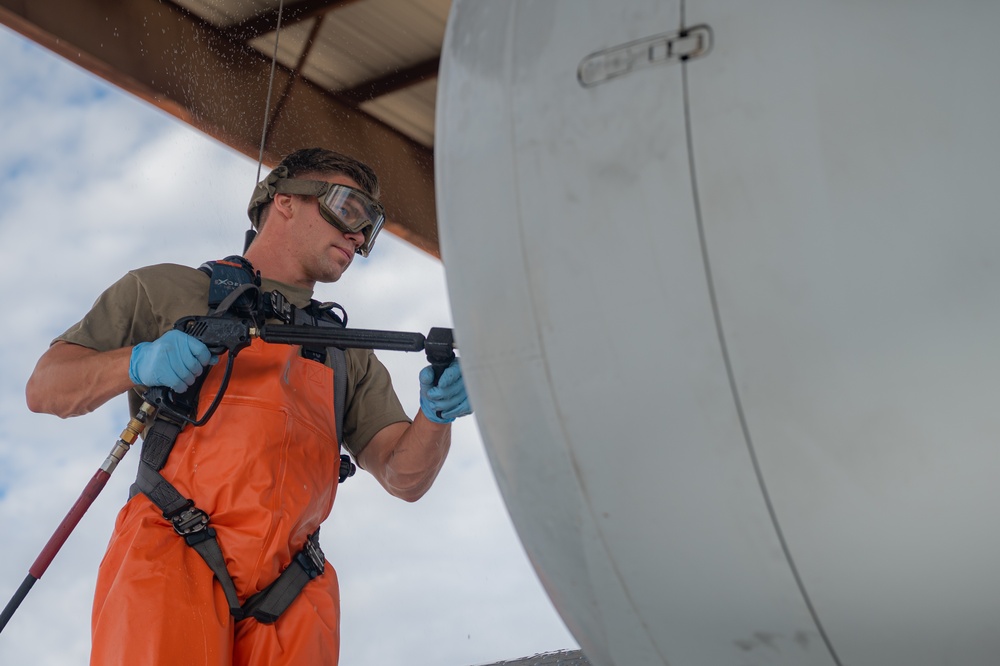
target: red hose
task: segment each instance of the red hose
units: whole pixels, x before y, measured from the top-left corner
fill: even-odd
[[[29,570],[30,575],[36,579],[40,579],[60,549],[86,512],[103,489],[110,477],[108,473],[102,469],[98,469],[86,486],[81,494],[57,528]]]

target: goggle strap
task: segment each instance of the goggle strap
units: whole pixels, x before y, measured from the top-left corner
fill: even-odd
[[[317,181],[300,179],[283,179],[275,182],[275,193],[282,193],[309,196],[319,196],[332,187],[329,183]]]

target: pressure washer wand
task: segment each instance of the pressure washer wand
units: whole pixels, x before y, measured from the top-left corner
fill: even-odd
[[[425,337],[422,333],[285,324],[265,324],[257,328],[249,319],[232,317],[204,316],[189,316],[179,319],[175,324],[175,328],[191,335],[203,342],[214,354],[228,351],[232,354],[249,345],[252,338],[259,338],[266,342],[310,346],[338,347],[342,349],[354,348],[411,352],[425,351],[428,361],[434,369],[434,385],[456,356],[453,329],[433,327]]]
[[[144,430],[147,424],[155,413],[156,409],[151,403],[144,402],[137,413],[130,421],[104,462],[88,483],[81,494],[57,528],[30,568],[28,574],[0,615],[0,633],[3,629],[37,580],[39,580],[76,526],[103,489],[118,464]]]
[[[449,328],[432,327],[426,336],[420,333],[362,329],[345,329],[304,325],[266,324],[256,330],[255,334],[266,342],[291,344],[336,346],[342,348],[357,348],[414,352],[423,350],[434,371],[434,386],[438,381],[442,373],[456,357],[453,330]]]

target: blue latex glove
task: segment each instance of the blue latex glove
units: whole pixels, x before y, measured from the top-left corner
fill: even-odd
[[[433,386],[433,367],[427,366],[419,373],[421,410],[428,419],[436,423],[450,423],[459,417],[471,414],[472,411],[458,359],[455,359],[451,364],[442,374],[437,385]]]
[[[129,378],[133,383],[149,387],[156,386],[166,386],[178,393],[184,392],[202,373],[206,365],[217,362],[218,358],[213,356],[205,344],[193,337],[179,330],[171,330],[153,342],[138,343],[132,350],[129,367]]]

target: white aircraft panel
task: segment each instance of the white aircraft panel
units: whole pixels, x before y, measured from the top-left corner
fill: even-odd
[[[653,0],[533,2],[457,1],[452,7],[439,87],[436,158],[441,245],[464,367],[480,427],[512,518],[542,581],[568,625],[594,664],[703,664],[744,666],[766,652],[769,664],[833,664],[797,586],[764,501],[740,425],[715,324],[701,250],[687,150],[681,65],[651,64],[597,83],[588,76],[617,71],[613,55],[598,69],[578,70],[591,54],[680,28],[680,4]]]
[[[713,53],[688,65],[695,165],[702,211],[723,326],[747,423],[781,525],[810,597],[842,663],[854,665],[995,664],[1000,650],[999,533],[996,528],[1000,376],[1000,272],[996,193],[1000,177],[1000,94],[996,74],[1000,59],[1000,4],[993,2],[880,1],[872,3],[698,0],[687,4],[687,21],[713,27]]]
[[[440,166],[452,192],[462,192],[468,203],[459,213],[458,224],[475,226],[478,235],[470,238],[473,249],[460,255],[471,268],[457,269],[450,280],[456,288],[465,278],[459,276],[462,269],[493,276],[477,285],[479,303],[486,304],[487,316],[462,316],[464,325],[456,329],[465,374],[476,404],[493,405],[500,417],[491,422],[499,439],[515,441],[546,441],[550,446],[490,451],[496,469],[505,469],[527,464],[546,473],[542,484],[519,475],[499,476],[507,494],[515,493],[528,505],[536,506],[533,516],[561,547],[542,550],[525,547],[537,569],[556,570],[571,583],[553,594],[550,582],[542,579],[555,604],[579,609],[575,616],[565,620],[572,633],[592,635],[603,645],[604,632],[596,617],[597,602],[590,587],[581,548],[579,484],[566,460],[565,441],[551,405],[551,392],[536,375],[544,370],[536,326],[523,306],[531,296],[518,228],[510,224],[481,224],[485,216],[508,210],[515,190],[514,159],[508,136],[488,128],[510,126],[507,92],[507,31],[512,7],[502,3],[476,3],[465,15],[453,14],[448,26],[450,49],[466,55],[458,61],[443,57],[439,83],[452,80],[456,98],[477,100],[475,111],[438,101],[436,126],[450,128],[445,137],[438,136],[436,143],[452,144],[449,153],[462,162],[456,170],[451,162]],[[439,214],[449,206],[439,193]],[[441,238],[442,252],[448,251],[450,239]],[[530,407],[511,417],[523,401]],[[519,382],[510,382],[510,373],[519,371]],[[548,497],[545,488],[556,489]],[[451,142],[452,133],[461,140]]]

